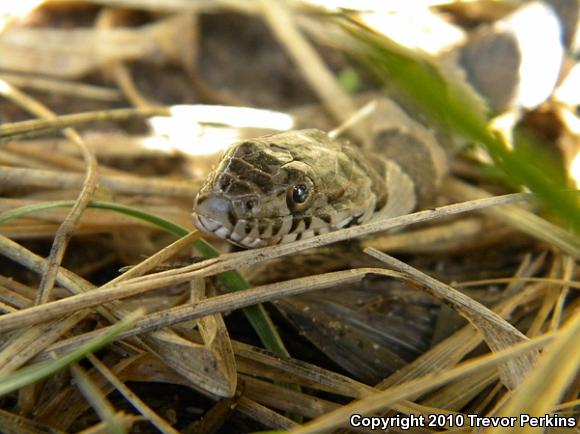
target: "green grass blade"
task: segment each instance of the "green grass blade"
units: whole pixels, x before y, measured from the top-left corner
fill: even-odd
[[[515,184],[527,187],[539,196],[547,210],[557,215],[564,227],[571,227],[576,234],[580,234],[580,204],[576,195],[570,191],[565,179],[562,168],[529,137],[516,131],[515,138],[515,152],[508,148],[502,139],[488,128],[485,110],[473,91],[469,91],[456,80],[446,78],[438,67],[426,57],[417,54],[372,31],[353,21],[342,21],[343,26],[352,38],[351,48],[354,54],[382,80],[408,100],[443,129],[462,136],[485,148],[503,174]]]
[[[277,354],[288,356],[289,354],[270,317],[262,304],[242,309],[244,314],[258,335],[265,348]],[[135,208],[114,203],[95,201],[89,204],[89,208],[103,209],[115,211],[147,222],[165,230],[179,237],[183,237],[189,233],[187,229],[170,221]],[[30,205],[0,213],[0,224],[19,217],[54,208],[71,207],[75,201],[55,201]],[[250,284],[236,271],[229,271],[220,274],[218,277],[228,291],[238,291],[250,288]],[[203,239],[194,241],[193,246],[202,256],[209,258],[219,256],[219,251]]]
[[[114,325],[109,332],[101,336],[94,338],[76,350],[66,355],[55,360],[52,360],[23,368],[0,379],[0,396],[10,393],[28,385],[33,384],[61,370],[112,342],[122,333],[130,329],[137,316],[133,314]]]

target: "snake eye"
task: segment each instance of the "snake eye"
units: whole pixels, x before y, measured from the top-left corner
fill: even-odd
[[[250,199],[246,201],[245,202],[245,208],[247,212],[251,212],[256,205],[256,203],[254,200]]]
[[[291,211],[302,211],[309,207],[313,199],[312,194],[312,185],[309,183],[300,183],[289,186],[287,192],[287,199],[286,199],[288,207]]]
[[[292,201],[298,204],[304,203],[307,200],[309,195],[309,191],[307,186],[303,184],[297,184],[299,185],[294,185],[292,188]]]

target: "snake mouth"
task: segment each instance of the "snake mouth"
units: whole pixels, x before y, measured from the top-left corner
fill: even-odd
[[[202,231],[214,234],[215,235],[220,238],[229,239],[230,236],[234,228],[223,225],[220,221],[195,213],[193,215],[193,220],[196,227]]]
[[[253,230],[248,233],[244,230],[241,230],[241,226],[246,226],[244,221],[240,221],[233,227],[229,224],[225,224],[222,222],[209,217],[194,213],[193,216],[193,220],[196,227],[202,231],[207,232],[241,247],[250,248],[264,247],[273,244],[277,244],[276,240],[272,240],[261,238],[255,234]]]
[[[258,248],[310,238],[331,231],[329,227],[306,228],[304,224],[299,222],[295,228],[294,225],[296,222],[290,215],[285,218],[269,219],[252,221],[243,219],[239,220],[233,225],[197,213],[193,213],[193,221],[197,228],[205,232],[211,233],[216,236],[244,248]],[[276,228],[272,222],[275,220],[280,223]]]

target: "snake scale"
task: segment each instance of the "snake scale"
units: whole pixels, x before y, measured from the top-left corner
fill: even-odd
[[[317,129],[309,129],[277,133],[239,142],[230,147],[200,190],[194,202],[194,222],[198,228],[246,248],[261,247],[303,239],[353,225],[365,223],[376,217],[391,217],[410,212],[420,203],[428,203],[446,171],[446,155],[432,133],[413,120],[393,101],[384,99],[379,103],[370,128],[370,145],[359,148],[347,140],[330,138],[327,133]]]

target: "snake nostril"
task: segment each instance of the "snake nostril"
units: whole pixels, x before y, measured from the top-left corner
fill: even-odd
[[[201,198],[199,197],[194,206],[194,212],[199,215],[219,222],[224,225],[230,226],[230,214],[232,214],[232,206],[230,200],[227,199],[220,196],[210,196],[212,195]]]
[[[237,219],[233,211],[230,208],[230,210],[227,214],[227,216],[229,223],[233,226],[235,226],[237,222]]]

